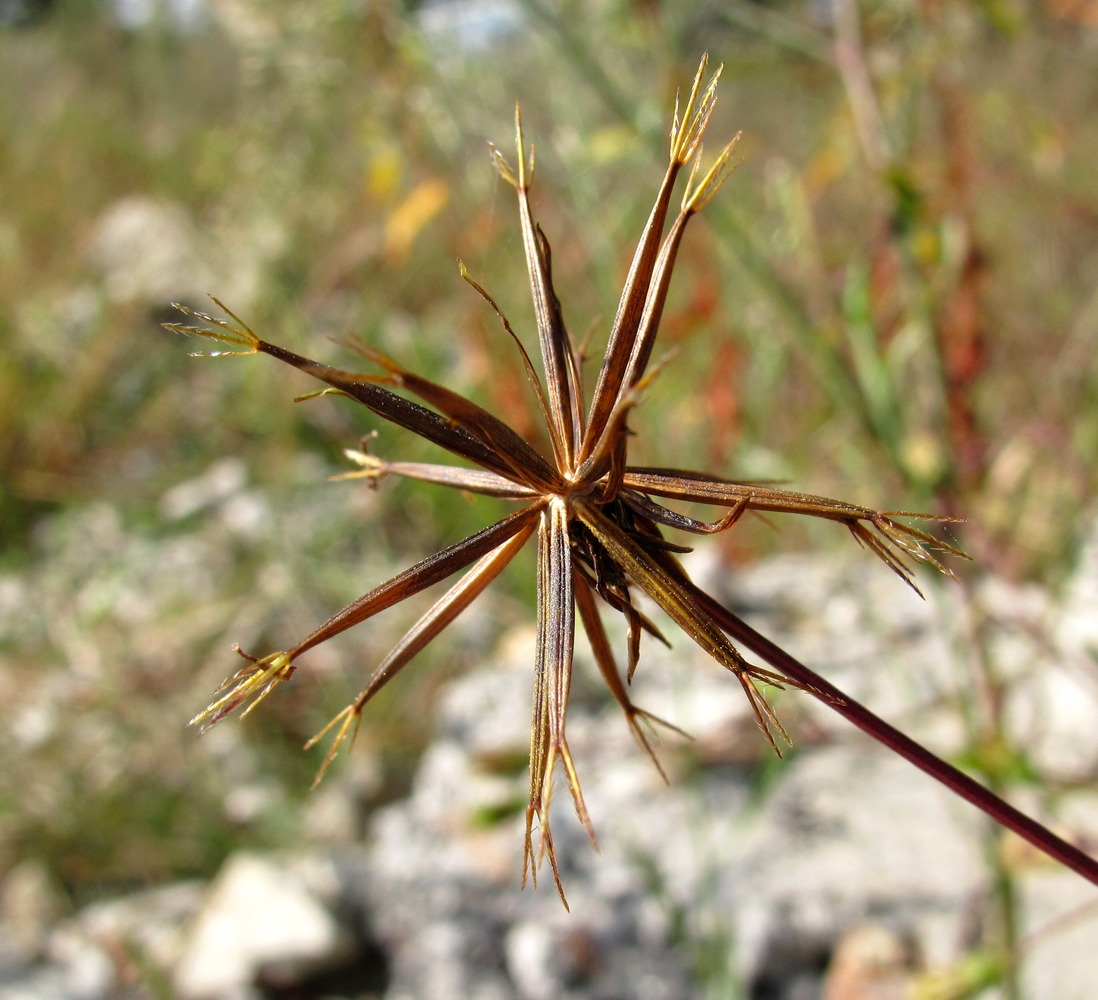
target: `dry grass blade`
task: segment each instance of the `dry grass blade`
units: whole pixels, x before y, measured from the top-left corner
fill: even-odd
[[[366,685],[351,703],[344,709],[319,733],[307,742],[306,749],[312,748],[337,722],[343,721],[313,782],[314,788],[323,777],[345,738],[352,718],[357,733],[363,709],[373,696],[465,610],[499,574],[522,548],[536,526],[532,520],[514,536],[483,557],[414,624],[378,666]]]
[[[502,499],[529,499],[540,495],[531,488],[485,470],[415,462],[386,461],[360,450],[346,448],[343,453],[351,461],[360,466],[359,470],[332,476],[331,480],[367,479],[375,483],[390,475],[408,478]]]
[[[715,534],[726,530],[736,524],[747,509],[747,501],[742,498],[730,506],[730,512],[716,522],[705,522],[684,515],[657,504],[642,494],[626,490],[620,494],[622,501],[639,514],[659,524],[696,534]]]
[[[198,336],[235,346],[247,347],[244,351],[216,352],[209,356],[234,356],[265,353],[326,383],[346,396],[355,400],[385,419],[485,468],[506,474],[511,471],[510,466],[500,460],[500,456],[467,430],[450,419],[402,397],[378,385],[376,377],[336,369],[264,341],[215,298],[217,304],[236,320],[238,326],[177,305],[186,314],[212,325],[214,329],[178,324],[165,324],[166,328],[178,333]]]
[[[584,577],[577,571],[575,590],[576,605],[589,641],[596,664],[608,688],[625,715],[627,723],[638,744],[651,760],[664,781],[668,781],[667,775],[639,722],[642,719],[665,728],[684,738],[691,738],[685,731],[641,708],[633,703],[621,678],[609,639],[598,611],[595,591]]]
[[[748,693],[760,728],[775,751],[781,753],[773,734],[775,730],[786,743],[789,737],[752,684],[752,677],[781,688],[787,680],[772,672],[748,663],[726,637],[720,627],[698,608],[676,578],[667,571],[661,560],[594,507],[577,500],[575,508],[578,517],[596,539],[639,587],[694,641],[720,664],[735,674]]]
[[[459,260],[459,267],[462,278],[475,289],[480,296],[486,301],[496,314],[502,327],[520,352],[528,382],[534,392],[538,406],[547,430],[552,433],[553,420],[542,384],[528,352],[515,332],[505,314],[492,296],[470,276],[464,263]],[[559,464],[561,456],[556,456]]]
[[[535,521],[543,504],[536,503],[512,514],[506,518],[426,558],[363,596],[329,619],[289,651],[289,655],[295,659],[306,651],[361,622],[443,580],[522,531]]]
[[[496,460],[506,463],[510,478],[525,482],[540,492],[556,491],[561,485],[560,475],[541,455],[507,424],[479,405],[436,383],[408,371],[391,359],[371,348],[361,340],[353,339],[348,344],[369,360],[386,370],[390,374],[384,379],[413,393],[438,410],[454,424],[476,439]],[[376,377],[362,376],[363,381],[370,381]]]
[[[611,330],[605,355],[599,374],[590,408],[588,425],[579,458],[582,463],[589,459],[598,442],[605,437],[606,428],[620,391],[632,346],[643,312],[653,266],[657,256],[675,181],[682,164],[673,160],[667,171],[656,201],[635,252]]]
[[[743,511],[799,514],[835,521],[846,525],[855,537],[921,595],[904,557],[914,558],[953,579],[954,573],[935,557],[932,550],[940,551],[961,559],[969,558],[962,550],[921,530],[897,521],[897,516],[949,523],[959,519],[940,515],[905,512],[887,512],[815,495],[701,476],[676,470],[629,468],[624,475],[624,485],[642,495],[650,494],[686,501],[729,506],[737,519]]]
[[[513,172],[493,146],[493,157],[505,179],[514,185],[518,200],[520,223],[535,314],[535,318],[546,381],[551,436],[555,456],[560,467],[571,470],[574,465],[578,426],[581,420],[574,347],[565,327],[558,299],[553,289],[547,241],[534,220],[529,200],[529,189],[533,171],[533,150],[527,162],[520,110],[516,105],[515,123],[518,170]]]
[[[731,159],[739,136],[726,145],[720,156],[696,188],[693,182],[700,159],[695,159],[680,211],[662,243],[648,279],[644,305],[619,384],[618,394],[639,384],[645,375],[658,332],[678,252],[688,222],[712,197],[728,177],[732,169]]]
[[[672,194],[679,172],[694,156],[716,100],[716,85],[721,69],[715,73],[699,104],[699,94],[708,59],[703,56],[680,119],[677,100],[670,145],[670,161],[651,212],[637,246],[616,312],[589,412],[588,424],[579,457],[580,462],[587,462],[606,431],[626,378],[626,373],[650,292],[654,267],[658,256]]]
[[[542,515],[538,540],[538,628],[532,727],[530,782],[530,799],[527,807],[524,870],[534,871],[533,824],[537,818],[541,839],[537,856],[548,856],[559,893],[567,906],[553,849],[549,814],[556,761],[561,760],[577,814],[594,843],[595,838],[568,745],[565,730],[573,659],[575,618],[574,587],[567,511],[562,503],[550,503]]]

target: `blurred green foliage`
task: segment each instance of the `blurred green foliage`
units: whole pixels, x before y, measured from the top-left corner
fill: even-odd
[[[488,520],[419,486],[326,484],[347,448],[376,425],[339,399],[290,404],[310,384],[272,364],[186,359],[188,345],[158,329],[173,297],[200,308],[214,292],[265,338],[320,359],[353,366],[352,355],[327,339],[353,330],[405,364],[501,410],[532,435],[521,366],[486,305],[459,280],[455,257],[496,297],[521,335],[532,326],[513,197],[489,167],[485,139],[509,148],[515,99],[537,150],[536,211],[553,247],[555,281],[572,329],[604,331],[662,168],[668,109],[705,48],[726,70],[712,136],[744,130],[742,168],[688,238],[662,345],[680,351],[636,418],[660,431],[633,461],[703,467],[744,478],[780,477],[806,489],[887,508],[941,508],[970,517],[961,540],[985,567],[1054,582],[1065,573],[1093,502],[1098,430],[1094,344],[1098,328],[1097,38],[1080,5],[946,0],[707,2],[528,0],[500,6],[318,0],[305,4],[212,0],[204,23],[182,30],[166,13],[142,29],[121,28],[105,4],[60,0],[46,17],[0,37],[0,686],[12,721],[0,739],[9,766],[0,780],[0,871],[25,853],[43,855],[75,890],[211,869],[232,843],[286,840],[315,762],[297,751],[393,633],[383,624],[314,655],[314,675],[260,721],[196,743],[182,725],[224,673],[228,642],[280,647],[392,572]],[[427,727],[422,705],[440,678],[438,654],[372,713],[367,743],[407,747],[387,779],[397,788]],[[770,550],[773,533],[740,527],[718,542],[733,562]],[[371,446],[387,456],[431,458],[426,449],[386,429]],[[251,806],[232,805],[234,788],[263,789]],[[782,546],[809,541],[790,528]]]

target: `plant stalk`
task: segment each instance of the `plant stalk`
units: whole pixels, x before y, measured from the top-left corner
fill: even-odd
[[[926,773],[975,806],[995,821],[1047,855],[1098,886],[1098,861],[1006,802],[997,795],[880,718],[755,630],[693,584],[687,584],[692,595],[732,638],[754,652],[867,734]]]

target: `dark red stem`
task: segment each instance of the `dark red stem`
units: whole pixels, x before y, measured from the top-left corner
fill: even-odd
[[[1094,884],[1098,886],[1098,861],[1054,834],[1044,826],[1018,810],[970,777],[938,757],[831,684],[752,628],[694,585],[689,584],[693,596],[729,635],[806,689],[857,727],[943,784],[953,792],[973,804],[998,823]]]

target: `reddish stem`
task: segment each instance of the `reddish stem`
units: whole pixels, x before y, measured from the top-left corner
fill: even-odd
[[[1094,884],[1098,886],[1098,861],[1054,834],[1044,826],[1018,810],[970,777],[941,759],[858,703],[755,630],[694,585],[689,584],[693,596],[729,635],[796,682],[863,731],[974,805],[1002,826]]]

